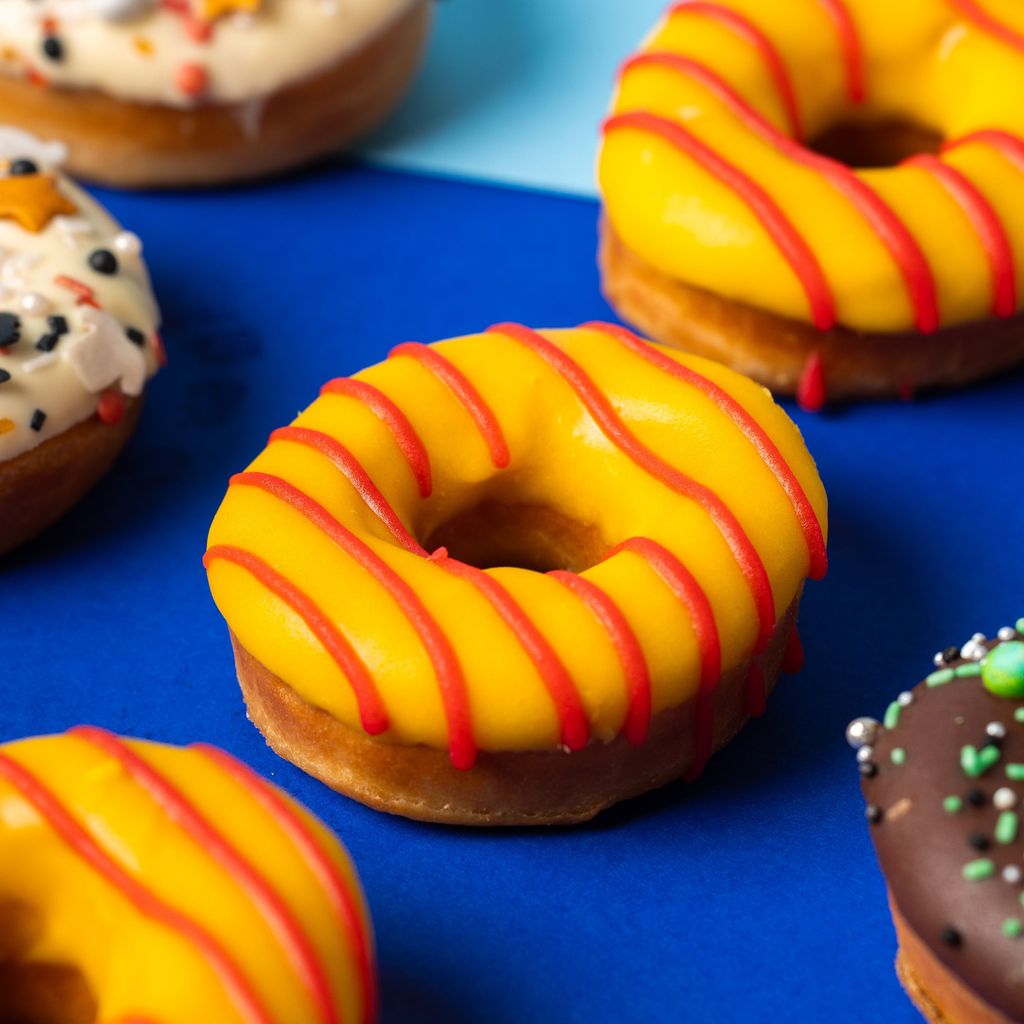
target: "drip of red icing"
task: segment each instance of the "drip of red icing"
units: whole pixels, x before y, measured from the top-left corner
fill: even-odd
[[[700,676],[698,690],[693,764],[686,777],[690,782],[701,774],[710,756],[713,739],[714,711],[713,696],[721,675],[721,650],[719,634],[711,605],[704,591],[696,579],[680,560],[665,547],[649,538],[630,538],[616,546],[606,555],[606,559],[624,551],[633,553],[645,560],[680,602],[694,631],[700,656]]]
[[[808,356],[800,376],[796,393],[796,399],[800,407],[806,412],[820,412],[827,400],[827,391],[823,363],[819,352],[815,349]]]
[[[699,14],[717,21],[755,47],[763,60],[774,82],[787,113],[792,135],[799,141],[803,136],[800,114],[795,90],[784,61],[778,51],[766,35],[747,18],[722,4],[692,0],[683,0],[671,8],[669,16],[685,13]]]
[[[448,557],[434,557],[433,561],[448,572],[472,584],[491,605],[513,633],[516,639],[535,666],[541,679],[551,696],[559,722],[562,743],[572,751],[582,750],[589,740],[590,728],[581,697],[569,673],[549,642],[504,586],[491,575],[475,567]]]
[[[338,378],[327,383],[321,390],[321,394],[332,394],[352,397],[367,406],[389,429],[415,477],[421,498],[429,497],[432,492],[432,479],[430,459],[425,446],[407,417],[395,403],[377,388],[363,381],[350,378]]]
[[[750,129],[786,157],[823,175],[835,189],[855,206],[890,254],[902,277],[915,314],[915,325],[921,333],[933,333],[939,326],[937,290],[930,266],[916,239],[898,216],[872,188],[847,166],[809,150],[780,132],[715,72],[698,62],[674,53],[648,52],[639,54],[625,63],[623,73],[637,66],[659,66],[692,78],[706,88],[721,101]]]
[[[126,773],[164,812],[169,820],[179,827],[235,881],[261,913],[307,993],[320,1019],[328,1024],[338,1024],[339,1018],[327,974],[317,955],[314,944],[292,913],[281,895],[268,880],[198,809],[168,778],[118,737],[100,728],[89,726],[78,726],[69,731],[116,761]]]
[[[733,513],[717,494],[682,472],[640,441],[625,424],[608,399],[579,365],[560,349],[537,332],[518,324],[500,324],[489,328],[489,332],[500,334],[521,343],[542,358],[571,388],[605,436],[642,470],[680,495],[697,503],[710,518],[728,545],[750,589],[759,622],[758,651],[766,646],[774,629],[775,611],[771,583],[759,554]]]
[[[387,730],[389,723],[387,712],[370,674],[364,663],[335,625],[302,590],[253,553],[228,545],[217,545],[208,549],[203,560],[206,569],[216,560],[226,561],[243,569],[280,600],[289,606],[307,625],[339,667],[351,685],[356,699],[363,728],[369,735],[377,735]],[[239,482],[236,476],[231,483]]]
[[[441,380],[464,407],[476,426],[490,453],[494,466],[499,469],[507,467],[510,461],[510,455],[501,426],[494,414],[471,381],[450,361],[432,347],[416,342],[408,342],[396,346],[389,354],[388,359],[405,356],[415,359],[425,368]]]
[[[844,0],[819,0],[832,21],[838,34],[846,69],[849,97],[852,103],[857,104],[863,103],[866,98],[863,46],[856,24]]]
[[[985,9],[975,0],[946,0],[950,5],[968,20],[983,30],[1007,45],[1019,51],[1024,52],[1024,36],[1009,26],[1000,21]]]
[[[167,365],[168,359],[165,347],[159,334],[154,333],[152,336],[152,344],[155,357],[159,366],[164,367]]]
[[[363,1007],[362,1024],[370,1024],[377,1019],[377,993],[372,946],[364,919],[349,885],[333,860],[322,847],[311,827],[297,807],[245,765],[222,750],[205,744],[196,744],[191,748],[216,764],[250,794],[296,847],[323,889],[331,910],[339,922],[348,942],[355,951],[363,997],[361,1001]]]
[[[165,902],[128,872],[104,850],[53,793],[25,767],[5,754],[0,754],[0,777],[16,789],[73,853],[122,894],[140,914],[172,930],[201,953],[219,979],[246,1024],[275,1024],[274,1019],[239,966],[215,938],[197,922]]]
[[[747,439],[774,475],[793,506],[794,512],[805,538],[809,555],[809,575],[814,579],[823,578],[827,571],[828,561],[823,532],[812,505],[795,474],[765,430],[740,402],[713,381],[671,358],[624,327],[595,321],[583,324],[582,328],[601,332],[614,338],[636,355],[686,384],[696,388],[718,407],[735,425]]]
[[[364,468],[345,446],[328,434],[307,428],[291,426],[275,430],[270,436],[269,442],[282,441],[304,445],[320,453],[339,469],[366,504],[382,522],[401,546],[412,553],[425,557],[427,553],[410,534],[390,504],[374,483]]]
[[[765,713],[767,701],[767,690],[766,679],[763,667],[759,662],[755,661],[751,666],[746,682],[745,701],[745,709],[748,715],[755,717],[760,717]]]
[[[697,163],[713,177],[734,192],[749,208],[795,273],[806,295],[813,323],[821,330],[830,329],[836,323],[835,299],[817,258],[810,246],[770,195],[755,181],[734,165],[727,161],[677,122],[644,111],[613,115],[604,122],[604,132],[627,129],[646,132],[659,137]]]
[[[411,586],[365,544],[313,499],[286,481],[268,474],[248,472],[231,477],[231,486],[249,486],[259,488],[292,507],[325,533],[332,541],[371,575],[389,594],[409,621],[419,637],[434,669],[448,724],[451,762],[458,769],[470,769],[475,762],[477,752],[473,734],[470,708],[463,671],[448,638]],[[386,713],[381,706],[380,713],[386,723]]]
[[[100,395],[97,411],[98,418],[106,425],[115,425],[123,419],[125,410],[124,400],[120,392],[114,389],[108,389]]]
[[[992,312],[999,317],[1009,317],[1017,310],[1016,279],[1012,246],[998,215],[986,198],[964,174],[930,154],[918,154],[907,159],[904,164],[922,169],[936,178],[967,216],[981,243],[991,270],[993,295]]]
[[[804,663],[804,651],[798,628],[794,623],[789,635],[782,662],[782,671],[787,674],[796,674],[802,670]]]
[[[607,632],[623,670],[628,697],[628,708],[622,731],[629,743],[639,745],[647,739],[651,716],[651,694],[649,669],[641,646],[626,617],[610,596],[589,580],[572,572],[556,570],[548,574],[566,587],[579,598]]]

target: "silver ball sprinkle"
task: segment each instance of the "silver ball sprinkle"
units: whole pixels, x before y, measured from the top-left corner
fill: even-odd
[[[874,743],[879,732],[880,724],[877,720],[869,717],[859,717],[848,724],[846,731],[846,739],[850,746],[856,749]]]
[[[909,691],[903,691],[897,697],[897,703],[902,707],[906,707],[913,703],[914,699],[913,693]]]
[[[984,658],[987,653],[987,649],[982,642],[977,641],[973,639],[969,641],[961,648],[961,657],[966,660],[975,661],[979,661]]]
[[[1001,787],[994,792],[993,797],[993,803],[996,808],[1000,810],[1008,810],[1016,806],[1018,799],[1016,793],[1008,787]]]
[[[1007,626],[999,629],[996,637],[1002,642],[1006,642],[1014,640],[1017,634],[1014,628]]]
[[[942,667],[945,663],[943,652],[940,651],[935,654],[933,658],[933,664],[937,667]]]
[[[874,753],[874,748],[870,745],[864,745],[857,750],[856,759],[858,763],[865,763],[871,760]]]
[[[1001,874],[1004,881],[1010,884],[1019,884],[1024,877],[1024,873],[1019,866],[1010,864],[1004,867]]]
[[[977,643],[983,643],[987,640],[987,636],[983,633],[977,632],[972,635],[971,640]]]
[[[1006,737],[1007,733],[1006,727],[1000,722],[992,721],[985,726],[985,731],[988,736],[998,739],[1002,739]]]

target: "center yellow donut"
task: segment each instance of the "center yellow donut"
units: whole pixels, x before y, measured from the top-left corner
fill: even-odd
[[[619,799],[699,770],[750,713],[759,713],[787,648],[796,660],[795,613],[805,578],[825,573],[826,499],[814,466],[795,427],[764,389],[720,365],[651,346],[621,328],[597,324],[540,332],[507,323],[480,335],[428,345],[400,344],[386,362],[324,386],[320,398],[272,440],[247,471],[235,476],[211,528],[206,559],[212,593],[230,628],[251,716],[277,750],[333,786],[375,806],[416,817],[476,823],[581,820]]]

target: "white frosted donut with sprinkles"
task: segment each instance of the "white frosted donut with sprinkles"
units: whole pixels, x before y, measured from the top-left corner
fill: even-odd
[[[347,143],[385,115],[403,94],[419,61],[429,22],[429,0],[5,0],[0,6],[0,102],[9,121],[68,142],[73,173],[96,181],[129,186],[201,184],[255,176],[285,169]]]
[[[123,230],[101,207],[48,163],[60,150],[31,140],[18,131],[0,131],[0,555],[42,531],[79,499],[108,467],[129,437],[139,414],[145,384],[165,359],[158,333],[159,315],[136,234]]]

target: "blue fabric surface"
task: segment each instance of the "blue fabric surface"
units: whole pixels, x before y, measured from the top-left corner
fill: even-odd
[[[808,663],[803,675],[783,681],[769,706],[691,787],[673,786],[572,831],[476,832],[425,826],[377,814],[330,792],[272,754],[245,719],[224,626],[210,599],[200,561],[207,527],[230,475],[260,450],[268,433],[312,399],[322,381],[377,360],[402,339],[430,341],[510,318],[549,327],[610,315],[599,295],[594,259],[597,208],[591,202],[340,166],[256,189],[161,197],[103,194],[113,211],[143,236],[165,314],[170,366],[154,384],[140,431],[119,466],[64,523],[0,567],[0,740],[86,723],[171,742],[218,742],[305,802],[343,837],[359,865],[376,921],[387,1024],[447,1023],[917,1020],[891,970],[895,943],[862,811],[853,756],[843,741],[844,724],[857,714],[880,714],[891,697],[926,674],[933,650],[1023,615],[1020,442],[1022,376],[920,403],[863,406],[816,417],[794,412],[819,463],[831,500],[831,574],[807,590],[802,621]]]

